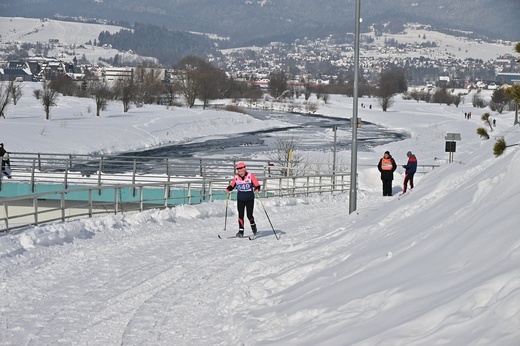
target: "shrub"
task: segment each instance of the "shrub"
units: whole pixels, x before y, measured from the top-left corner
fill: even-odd
[[[498,139],[494,145],[493,150],[495,157],[502,155],[505,150],[507,146],[504,138],[503,137],[499,139]]]
[[[477,132],[477,133],[481,138],[486,139],[486,140],[490,138],[488,133],[486,129],[482,127],[478,128],[476,132]]]
[[[227,105],[223,108],[227,111],[235,112],[240,113],[245,113],[243,108],[235,105]]]

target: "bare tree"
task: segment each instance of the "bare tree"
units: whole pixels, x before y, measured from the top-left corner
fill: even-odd
[[[380,81],[379,89],[377,95],[378,103],[382,108],[383,111],[386,112],[388,108],[392,106],[394,101],[393,98],[395,94],[395,92],[391,85],[387,83],[381,83]]]
[[[193,107],[198,95],[197,80],[195,74],[197,73],[194,71],[179,71],[177,75],[177,79],[175,83],[182,96],[184,97],[186,104],[189,108]]]
[[[22,84],[19,82],[11,81],[8,87],[11,94],[11,97],[14,105],[16,105],[18,101],[21,97],[23,95],[22,88]]]
[[[43,90],[40,94],[40,100],[42,105],[43,105],[46,116],[46,120],[50,120],[50,112],[51,108],[57,105],[58,96],[58,92],[51,88],[50,88],[48,82],[43,84]]]
[[[275,98],[279,98],[283,96],[283,95],[288,89],[288,78],[284,71],[277,70],[271,73],[270,76],[268,86],[268,91],[271,96]]]
[[[175,83],[175,88],[184,96],[187,106],[192,108],[197,98],[203,102],[203,106],[205,109],[211,100],[223,97],[232,90],[232,85],[225,72],[215,67],[201,58],[194,56],[187,56],[174,66],[177,71]]]
[[[176,103],[176,96],[180,91],[177,84],[169,82],[170,83],[165,84],[163,88],[164,93],[167,95],[167,102],[168,106],[174,106]]]
[[[280,137],[275,141],[274,147],[271,151],[269,155],[270,160],[279,163],[283,166],[278,170],[282,176],[294,175],[297,170],[304,161],[300,156],[294,153],[296,149],[301,142],[301,139],[297,137]]]
[[[404,70],[400,69],[395,69],[383,72],[380,77],[379,88],[377,94],[378,102],[382,109],[385,113],[393,104],[393,98],[397,93],[407,91],[407,85]]]
[[[8,106],[12,101],[12,96],[9,89],[9,84],[5,85],[4,83],[0,83],[0,117],[6,118],[5,117],[5,112]]]
[[[199,95],[199,84],[198,69],[205,61],[197,57],[193,56],[189,56],[184,58],[177,64],[174,67],[177,71],[175,83],[176,87],[180,92],[185,99],[186,105],[190,108],[192,108],[196,100]]]
[[[308,80],[304,82],[304,89],[303,94],[304,92],[304,97],[306,101],[309,100],[310,97],[312,93],[312,86],[311,86],[309,81]]]
[[[210,63],[204,63],[199,70],[197,75],[198,81],[199,94],[198,98],[203,102],[203,108],[205,109],[209,103],[210,100],[212,100],[224,97],[230,85],[229,81],[225,72],[212,66]]]
[[[136,69],[134,80],[135,78],[134,83],[137,83],[138,87],[136,90],[136,102],[143,104],[152,104],[158,101],[159,98],[163,91],[162,75],[162,69],[154,67],[145,67],[141,66]]]
[[[128,112],[131,106],[131,102],[135,102],[138,87],[131,78],[120,78],[122,79],[117,79],[114,85],[113,90],[113,94],[115,98],[119,100],[123,103],[123,107],[124,113]]]
[[[96,116],[99,117],[101,110],[105,110],[109,100],[112,98],[112,92],[110,88],[106,82],[97,81],[93,81],[89,88],[91,96],[95,101],[96,107]]]

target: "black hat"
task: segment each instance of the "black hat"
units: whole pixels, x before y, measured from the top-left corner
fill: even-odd
[[[390,156],[390,152],[389,151],[385,151],[384,154],[389,154]]]

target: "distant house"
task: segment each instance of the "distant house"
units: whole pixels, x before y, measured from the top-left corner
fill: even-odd
[[[26,62],[12,61],[7,63],[5,67],[0,68],[0,81],[33,81],[34,77],[29,66]]]
[[[501,72],[496,74],[496,80],[497,84],[502,84],[506,83],[511,85],[520,83],[520,73]]]
[[[447,87],[449,85],[450,81],[450,77],[448,76],[439,76],[438,79],[438,86],[441,87]]]
[[[102,73],[105,81],[111,83],[111,82],[115,82],[117,80],[126,79],[133,80],[134,76],[134,68],[130,67],[104,67]]]

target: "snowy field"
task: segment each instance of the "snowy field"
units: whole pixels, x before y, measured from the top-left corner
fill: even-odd
[[[518,233],[520,146],[509,147],[501,158],[493,157],[494,139],[503,136],[508,144],[520,144],[520,126],[513,126],[514,113],[494,114],[497,124],[488,141],[481,140],[476,133],[483,110],[472,107],[469,95],[458,108],[397,99],[388,112],[382,112],[373,99],[360,99],[360,103],[374,107],[360,110],[361,119],[411,133],[409,138],[359,154],[359,163],[373,165],[359,169],[358,211],[349,214],[348,194],[302,198],[274,198],[255,203],[255,214],[260,236],[255,242],[244,239],[218,239],[217,234],[228,236],[237,232],[235,206],[230,204],[225,231],[225,201],[131,214],[116,215],[41,226],[0,235],[0,345],[380,345],[520,345],[520,240]],[[259,121],[246,115],[222,111],[144,106],[123,114],[121,104],[114,103],[96,119],[93,100],[61,97],[48,120],[32,95],[33,84],[24,84],[24,95],[17,106],[10,106],[4,119],[0,119],[1,139],[8,151],[76,153],[110,153],[229,135],[239,132],[283,126],[283,122]],[[390,150],[399,165],[405,164],[407,150],[415,152],[420,164],[438,164],[442,166],[416,179],[415,190],[399,198],[403,174],[401,166],[395,174],[393,197],[382,197],[377,162],[385,150]],[[352,114],[352,99],[334,95],[328,105],[319,104],[318,113],[349,118]],[[447,133],[461,133],[454,162],[448,165],[444,138]],[[330,152],[304,154],[330,157]],[[349,160],[350,152],[341,152],[343,160]],[[473,112],[473,119],[465,119],[464,112]],[[268,215],[280,240],[275,239]],[[337,135],[345,140],[347,131]]]

